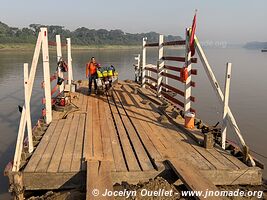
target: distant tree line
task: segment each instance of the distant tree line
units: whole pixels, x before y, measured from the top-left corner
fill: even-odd
[[[147,37],[149,41],[154,42],[158,41],[159,34],[155,32],[143,33],[126,33],[119,29],[113,30],[100,29],[98,30],[85,28],[85,27],[78,28],[73,31],[66,29],[62,26],[54,25],[44,27],[48,27],[48,32],[49,40],[54,41],[57,34],[61,35],[62,39],[69,37],[72,39],[72,44],[83,45],[140,45],[143,37]],[[42,27],[45,25],[37,24],[30,24],[28,28],[24,28],[20,29],[18,28],[10,27],[6,24],[0,22],[0,43],[6,44],[9,43],[35,43],[40,27]],[[169,35],[165,37],[165,41],[179,40],[182,39],[180,36],[175,36]]]
[[[267,42],[259,42],[253,41],[255,42],[249,42],[244,45],[244,48],[251,49],[267,49]]]

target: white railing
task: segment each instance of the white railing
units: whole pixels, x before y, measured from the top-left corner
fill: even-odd
[[[144,88],[146,84],[156,91],[158,98],[163,96],[174,103],[180,105],[184,110],[186,112],[184,113],[195,110],[191,108],[191,101],[195,99],[195,98],[191,96],[191,88],[194,83],[191,79],[191,74],[196,74],[196,70],[192,70],[191,63],[196,62],[191,56],[191,51],[189,45],[189,40],[191,33],[191,29],[186,29],[186,37],[185,41],[179,41],[163,42],[163,35],[159,36],[159,43],[147,43],[147,38],[143,38],[142,61],[142,78],[141,83]],[[225,93],[223,94],[218,82],[209,64],[206,56],[196,36],[194,36],[194,42],[196,50],[210,82],[217,96],[222,107],[223,113],[222,122],[223,120],[222,133],[222,140],[221,144],[223,149],[225,149],[226,139],[226,129],[227,125],[226,120],[233,129],[238,137],[243,149],[243,153],[246,160],[249,160],[252,166],[255,166],[255,163],[252,157],[249,153],[249,150],[228,104],[230,86],[231,68],[232,63],[227,63],[227,68],[225,80]],[[167,73],[166,70],[169,69],[179,71],[177,67],[170,66],[166,66],[164,62],[165,60],[178,61],[184,60],[184,66],[187,67],[188,77],[185,83],[184,91],[180,91],[172,86],[168,84],[167,80],[163,81],[163,76],[171,78],[179,81],[181,77]],[[177,57],[163,57],[163,47],[171,45],[185,45],[185,58]],[[146,61],[146,51],[148,47],[158,47],[158,55],[157,68],[156,70],[147,66]],[[166,93],[163,92],[163,88],[169,89],[173,92],[178,94],[184,96],[184,103],[181,102],[174,98],[169,97]],[[156,79],[151,76],[151,72],[156,73]],[[150,84],[148,80],[151,80],[157,84]]]
[[[27,130],[28,134],[27,137],[28,145],[27,143],[29,153],[32,153],[34,149],[33,147],[32,128],[31,118],[30,103],[35,76],[40,53],[42,48],[43,68],[44,81],[45,101],[44,100],[45,108],[45,120],[46,124],[50,124],[52,120],[52,107],[50,75],[49,55],[48,42],[48,35],[47,28],[41,28],[38,36],[31,65],[30,74],[28,74],[28,63],[24,63],[24,88],[25,102],[22,110],[19,127],[14,158],[13,163],[12,171],[19,171],[21,162],[22,150],[23,150],[25,134],[26,125],[27,123]],[[68,50],[68,55],[69,85],[73,79],[72,70],[71,47],[70,38],[67,38]],[[57,48],[57,61],[62,57],[60,36],[58,35],[56,36]],[[59,88],[61,93],[64,89],[64,82]],[[58,76],[63,78],[63,73],[60,71],[58,71]]]

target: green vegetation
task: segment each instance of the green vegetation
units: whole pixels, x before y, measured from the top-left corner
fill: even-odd
[[[245,44],[244,47],[244,48],[251,49],[267,49],[267,42],[249,42]]]
[[[79,28],[73,31],[67,30],[62,26],[57,26],[55,25],[51,26],[46,26],[48,30],[49,41],[55,41],[55,35],[60,34],[63,42],[65,38],[70,37],[72,40],[72,44],[77,47],[85,46],[94,48],[101,47],[99,48],[110,46],[140,46],[142,42],[142,37],[147,37],[149,41],[154,42],[158,41],[159,34],[155,32],[143,33],[136,33],[134,34],[130,33],[126,33],[121,30],[111,30],[101,29],[97,30],[93,29],[89,29],[84,27]],[[27,44],[34,44],[39,31],[40,27],[45,26],[40,24],[33,24],[29,25],[29,28],[22,28],[22,29],[11,27],[1,22],[0,23],[0,49],[11,46],[18,46],[27,47]],[[176,40],[180,40],[182,37],[169,35],[165,37],[166,41]]]

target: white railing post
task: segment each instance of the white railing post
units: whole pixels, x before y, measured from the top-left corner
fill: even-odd
[[[71,51],[71,39],[69,38],[65,39],[67,40],[67,46],[68,62],[68,84],[70,85],[72,84],[73,76],[72,62]]]
[[[205,54],[200,44],[196,35],[195,34],[194,42],[195,40],[196,50],[197,52],[204,68],[211,84],[219,100],[219,103],[223,106],[224,96],[217,80],[209,64]],[[227,120],[228,122],[233,128],[239,139],[243,148],[246,148],[247,146],[244,140],[240,130],[233,115],[229,106],[228,105]],[[255,163],[251,155],[248,155],[252,166],[255,166]]]
[[[228,107],[229,97],[230,87],[231,73],[231,69],[232,65],[231,63],[227,63],[226,69],[225,82],[224,97],[223,114],[222,132],[222,148],[225,149],[226,136],[227,126],[227,121]]]
[[[47,28],[41,28],[42,38],[42,45],[43,63],[44,82],[45,95],[46,117],[46,124],[49,124],[52,120],[52,110],[51,97],[51,93],[50,74],[49,58],[48,45],[48,37]]]
[[[146,82],[145,77],[145,73],[146,69],[145,71],[146,63],[146,49],[145,45],[146,45],[147,38],[143,38],[142,53],[142,86],[144,89],[145,85],[145,80]]]
[[[188,74],[188,78],[186,79],[184,93],[185,91],[184,98],[184,111],[185,113],[190,112],[191,104],[191,99],[190,101],[191,93],[191,53],[189,45],[189,30],[191,30],[187,28],[185,33],[186,35],[186,40],[185,57],[185,67],[187,67]]]
[[[61,60],[62,56],[61,41],[60,35],[56,35],[56,39],[57,51],[57,62],[59,62]],[[58,69],[58,77],[63,78],[64,78],[63,72],[61,70],[59,66]],[[64,89],[64,80],[61,85],[59,86],[59,90],[61,93]]]
[[[13,163],[12,171],[18,171],[20,166],[22,149],[23,147],[23,143],[25,130],[26,122],[26,113],[25,106],[23,106],[23,109],[21,115],[18,133],[16,144],[15,153]],[[40,52],[41,48],[42,40],[42,36],[41,32],[39,32],[36,44],[32,62],[31,67],[30,73],[28,81],[28,87],[29,91],[28,94],[29,104],[30,102],[33,86],[34,80]]]
[[[163,35],[159,35],[159,43],[158,54],[157,71],[157,96],[160,97],[161,97],[162,85],[162,81],[163,79],[162,74],[161,74],[164,69],[164,65],[163,54],[164,54],[163,47],[164,37]]]
[[[31,115],[30,108],[29,90],[29,78],[28,67],[28,63],[24,63],[24,86],[25,102],[26,120],[27,125],[28,139],[28,151],[30,154],[33,150],[33,146],[32,131]]]
[[[23,106],[23,109],[21,114],[21,118],[19,126],[18,137],[17,137],[15,153],[14,158],[12,171],[18,171],[20,166],[21,159],[21,155],[23,146],[24,135],[25,131],[26,119],[26,115],[25,106]]]
[[[139,82],[140,74],[140,54],[138,54],[135,58],[135,59],[137,62],[137,64],[135,66],[135,81],[138,82]]]

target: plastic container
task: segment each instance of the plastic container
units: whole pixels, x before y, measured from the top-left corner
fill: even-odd
[[[190,129],[194,128],[194,126],[195,114],[191,112],[187,112],[185,115],[185,127]]]
[[[98,70],[97,71],[98,78],[102,78],[103,76],[102,72]]]
[[[108,76],[113,76],[113,70],[108,70]]]
[[[108,76],[108,72],[107,71],[103,71],[103,73],[102,71],[103,77],[107,77]]]

